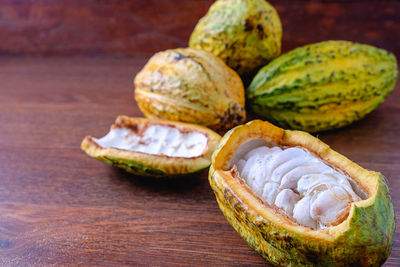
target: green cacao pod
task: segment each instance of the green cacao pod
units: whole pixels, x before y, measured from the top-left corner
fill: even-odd
[[[274,8],[265,0],[217,0],[210,8],[207,14],[199,21],[190,37],[189,46],[193,48],[199,48],[210,52],[224,60],[227,64],[241,75],[252,72],[258,69],[280,54],[281,50],[282,27],[278,14]]]
[[[332,150],[329,146],[306,132],[288,130],[284,130],[269,123],[257,120],[236,127],[224,135],[213,155],[209,175],[209,181],[221,210],[231,225],[246,241],[254,249],[272,264],[280,266],[378,266],[384,263],[391,251],[395,226],[395,220],[393,207],[386,182],[382,174],[364,169],[344,156]],[[321,183],[315,186],[311,198],[315,200],[309,207],[300,204],[305,197],[298,201],[291,215],[277,203],[279,194],[274,203],[262,197],[267,187],[261,188],[261,192],[256,186],[258,178],[253,181],[244,179],[245,167],[241,169],[241,159],[246,158],[250,162],[256,151],[264,146],[272,150],[297,150],[315,157],[302,171],[295,165],[303,158],[289,153],[264,154],[249,167],[254,174],[269,175],[272,180],[275,174],[280,173],[283,178],[278,186],[282,189],[284,177],[302,175],[295,185],[298,189],[293,195],[301,194],[300,185],[306,180],[314,182],[320,179]],[[344,203],[344,212],[333,217],[336,221],[327,227],[315,228],[304,225],[296,215],[298,204],[304,213],[315,211],[317,216],[327,214],[335,210],[335,206],[340,202]],[[349,196],[334,193],[337,188],[346,184],[356,191],[360,198],[348,202]],[[336,173],[348,177],[335,185],[327,181]],[[272,172],[260,172],[256,170],[264,166],[268,167],[277,166]],[[333,192],[333,197],[329,199],[321,197]],[[318,200],[320,205],[314,210],[315,204]],[[326,167],[318,169],[317,163]],[[330,172],[325,168],[331,168]]]
[[[373,110],[384,101],[386,97],[394,88],[398,74],[395,56],[387,51],[372,46],[344,41],[327,41],[304,46],[293,50],[277,58],[261,69],[254,78],[246,92],[249,104],[255,113],[283,127],[314,132],[327,130],[342,127],[362,118]]]
[[[221,137],[216,133],[211,130],[201,126],[172,121],[160,120],[151,120],[143,118],[131,118],[124,116],[119,116],[107,135],[101,138],[96,138],[88,136],[84,138],[81,145],[81,149],[86,152],[89,156],[137,175],[145,176],[164,177],[192,173],[206,168],[210,165],[212,152],[214,151]]]
[[[135,98],[139,107],[146,117],[153,119],[163,119],[200,124],[217,131],[222,132],[244,122],[246,115],[244,107],[245,103],[245,94],[243,84],[239,76],[221,60],[208,52],[196,49],[185,48],[162,51],[154,55],[137,75],[134,80],[135,88]]]

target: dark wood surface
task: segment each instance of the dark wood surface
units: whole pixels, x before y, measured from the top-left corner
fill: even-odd
[[[91,54],[149,55],[164,49],[187,46],[190,34],[197,22],[207,11],[213,0],[136,0],[132,1],[120,0],[57,0],[1,0],[0,5],[0,54],[61,55]],[[337,40],[341,39],[366,43],[387,49],[400,57],[400,41],[398,37],[400,30],[400,1],[388,0],[325,0],[321,1],[299,0],[269,0],[275,6],[280,16],[283,26],[283,47],[284,51],[309,43],[332,39]]]
[[[51,45],[50,40],[61,40],[62,26],[53,29],[54,35],[45,33],[50,39],[25,36],[24,27],[35,21],[18,20],[18,16],[28,16],[23,11],[27,1],[0,1],[0,50],[4,55],[0,57],[0,266],[114,266],[137,265],[160,266],[264,266],[266,262],[244,242],[228,223],[220,211],[207,181],[207,170],[182,179],[163,181],[137,177],[106,165],[88,157],[78,148],[84,135],[103,136],[118,115],[142,116],[134,100],[132,79],[154,51],[177,46],[184,46],[195,22],[206,10],[211,1],[165,1],[147,1],[153,8],[156,2],[163,4],[164,12],[149,16],[155,10],[142,3],[140,13],[151,25],[147,28],[149,39],[127,32],[136,38],[125,49],[111,49],[114,38],[108,39],[102,34],[87,37],[96,49],[86,43],[80,44],[77,40],[80,35],[65,37],[59,46]],[[344,39],[373,44],[391,50],[399,56],[400,48],[398,39],[400,4],[395,1],[359,1],[322,3],[301,1],[276,1],[284,26],[284,51],[304,43],[327,39]],[[366,168],[382,172],[387,178],[398,219],[400,209],[400,85],[378,109],[361,121],[339,130],[318,134],[320,138],[333,148]],[[396,229],[391,257],[386,262],[386,266],[400,266],[400,229]],[[95,13],[114,6],[113,1],[92,1],[86,7]],[[27,49],[22,40],[36,40],[36,48]],[[122,18],[127,14],[122,9],[106,15]],[[54,1],[34,1],[38,5],[51,6]],[[136,1],[114,1],[127,5],[141,5]],[[96,26],[88,25],[83,31],[89,32]],[[4,31],[13,25],[14,29],[5,36]],[[180,14],[175,22],[170,14]],[[179,10],[171,11],[173,2]],[[192,4],[201,10],[192,10]],[[6,21],[3,14],[12,19]],[[114,54],[106,57],[98,54]],[[76,5],[81,1],[70,1]],[[59,57],[47,57],[55,54]]]

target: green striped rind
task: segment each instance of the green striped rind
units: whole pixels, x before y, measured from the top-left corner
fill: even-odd
[[[124,170],[133,174],[143,176],[164,177],[169,175],[168,173],[158,169],[152,168],[140,162],[131,160],[126,160],[121,158],[117,158],[108,156],[100,156],[95,158],[97,159],[112,166],[116,167],[124,169]]]
[[[351,250],[345,251],[343,252],[348,254],[347,257],[352,257],[354,264],[358,264],[356,260],[360,261],[359,266],[374,263],[378,266],[382,265],[389,256],[391,252],[394,232],[396,224],[394,210],[384,176],[381,174],[379,182],[379,186],[377,193],[374,197],[374,204],[367,207],[359,207],[355,206],[354,211],[349,230],[347,231],[335,241],[335,249],[337,253],[342,253],[343,250],[346,250],[346,244],[353,244]],[[368,255],[368,261],[362,262],[359,258],[357,259],[356,255]]]
[[[215,194],[220,208],[227,220],[249,245],[268,261],[278,266],[381,266],[390,254],[393,240],[393,235],[395,227],[394,212],[387,187],[383,177],[380,178],[378,191],[372,205],[367,207],[360,207],[354,206],[354,212],[348,230],[332,242],[324,240],[308,238],[301,235],[287,231],[284,226],[274,224],[250,208],[247,204],[237,197],[235,193],[220,175],[210,166],[209,183]]]
[[[242,75],[256,70],[280,54],[281,50],[281,46],[282,28],[278,13],[266,0],[217,0],[210,8],[207,14],[199,21],[191,35],[189,43],[189,47],[205,50],[210,52],[222,59],[229,66]]]
[[[180,174],[176,173],[172,174],[166,170],[153,168],[139,161],[130,160],[108,156],[99,156],[95,158],[114,167],[121,168],[128,172],[136,175],[145,176],[150,176],[154,177],[159,178],[173,177],[186,175],[197,172],[208,167],[208,164],[199,165],[189,171],[184,172]]]
[[[314,132],[342,127],[362,118],[373,110],[384,101],[386,97],[394,88],[398,73],[396,60],[394,55],[386,51],[372,46],[344,41],[326,41],[297,48],[277,58],[258,72],[246,92],[249,103],[254,112],[283,127]]]

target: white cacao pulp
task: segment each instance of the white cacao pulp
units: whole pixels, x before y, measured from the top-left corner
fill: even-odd
[[[191,132],[180,132],[177,128],[166,125],[161,125],[153,124],[148,127],[141,133],[136,133],[133,129],[124,127],[113,127],[108,134],[99,139],[93,138],[93,139],[100,147],[107,148],[109,147],[143,153],[164,155],[172,157],[181,157],[188,158],[201,156],[206,149],[208,139],[205,134],[193,131]]]
[[[274,205],[284,210],[286,214],[295,219],[300,224],[315,229],[322,229],[340,223],[347,216],[350,203],[365,198],[365,194],[361,190],[353,179],[341,172],[328,165],[319,158],[313,155],[306,150],[298,147],[282,148],[275,146],[271,147],[265,146],[261,146],[257,148],[252,149],[236,162],[237,169],[240,176],[256,194],[267,201],[270,205]]]

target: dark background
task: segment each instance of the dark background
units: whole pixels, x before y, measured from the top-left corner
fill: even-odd
[[[80,1],[76,0],[52,1],[0,0],[0,266],[113,266],[136,265],[167,266],[263,266],[266,262],[244,242],[228,223],[220,212],[207,180],[208,170],[181,179],[165,181],[136,177],[87,157],[78,147],[84,135],[103,136],[118,115],[142,116],[134,100],[132,79],[152,54],[163,49],[187,46],[189,36],[199,18],[205,14],[212,1],[190,0]],[[374,45],[388,50],[400,57],[400,1],[282,1],[269,1],[278,9],[283,25],[283,50],[287,51],[303,44],[332,39],[343,39]],[[397,215],[400,205],[400,91],[398,86],[381,106],[364,119],[348,127],[316,135],[334,149],[366,168],[382,172],[387,178]],[[400,230],[396,230],[392,253],[386,264],[392,266],[400,266]]]
[[[112,0],[89,0],[85,1],[75,0],[39,0],[35,1],[25,0],[1,0],[0,5],[0,52],[4,54],[59,55],[91,54],[122,55],[150,55],[158,51],[178,47],[186,47],[191,32],[199,19],[204,15],[213,1],[207,0],[136,0],[132,1]],[[277,0],[269,2],[278,10],[283,26],[283,50],[286,51],[298,46],[313,42],[334,39],[340,39],[361,42],[384,48],[399,56],[400,42],[399,38],[400,26],[400,1],[373,1],[326,1]]]

